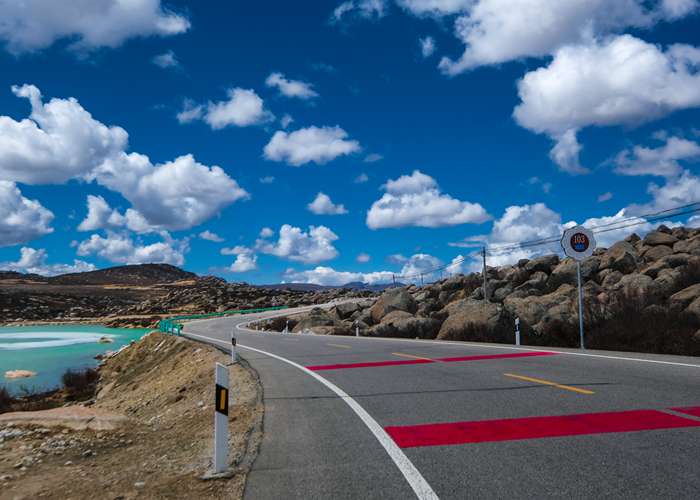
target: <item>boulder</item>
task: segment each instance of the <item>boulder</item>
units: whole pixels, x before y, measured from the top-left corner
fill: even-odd
[[[634,295],[640,294],[648,297],[653,295],[658,291],[657,287],[652,278],[646,275],[637,273],[634,273],[623,276],[614,288],[615,290]]]
[[[310,328],[313,333],[319,335],[328,335],[347,336],[354,335],[354,330],[346,325],[338,325],[334,326],[321,326]]]
[[[600,265],[601,270],[609,268],[616,270],[624,274],[628,274],[634,271],[637,267],[638,253],[633,245],[626,241],[622,241],[616,243],[605,252],[601,258]]]
[[[673,254],[673,250],[670,246],[662,245],[655,246],[649,247],[644,251],[643,250],[642,255],[647,262],[652,261],[656,261],[660,259],[669,255]]]
[[[669,305],[675,309],[680,310],[684,309],[700,297],[700,283],[690,286],[672,295],[669,299]]]
[[[417,315],[422,316],[429,316],[429,314],[438,310],[442,307],[439,302],[433,299],[426,299],[426,300],[418,304]]]
[[[655,246],[662,245],[673,246],[678,240],[678,238],[669,233],[664,232],[657,229],[656,231],[653,231],[647,234],[643,240],[644,244],[648,246]]]
[[[443,311],[447,312],[448,316],[441,326],[437,337],[438,339],[459,338],[459,334],[469,325],[484,326],[482,327],[492,328],[496,327],[504,318],[504,310],[500,305],[489,302],[466,299],[454,302],[446,307]]]
[[[549,279],[548,286],[553,290],[557,289],[562,284],[567,283],[573,285],[577,285],[577,264],[575,260],[571,258],[567,258],[554,268]],[[581,261],[581,274],[584,281],[590,280],[596,273],[600,266],[600,258],[596,257],[592,257]]]
[[[512,287],[516,287],[520,285],[529,279],[530,273],[526,271],[523,267],[513,267],[508,270],[504,275],[504,279],[511,283]]]
[[[570,324],[576,316],[577,298],[576,287],[566,284],[560,286],[557,290],[549,294],[540,296],[516,297],[509,297],[503,302],[506,309],[539,332],[544,324],[553,320],[559,320]]]
[[[356,316],[355,320],[370,325],[374,324],[370,311],[370,309],[365,309],[360,312],[360,314]]]
[[[411,313],[404,311],[396,310],[391,312],[382,318],[381,323],[390,323],[402,319],[413,317]]]
[[[673,245],[673,249],[675,253],[684,253],[691,254],[696,256],[700,256],[700,236],[697,236],[684,240],[679,241]]]
[[[442,284],[440,288],[444,291],[455,291],[466,288],[467,279],[464,275],[460,274],[452,277],[448,279]]]
[[[314,330],[318,327],[335,326],[341,325],[340,321],[333,317],[326,311],[320,308],[313,308],[310,313],[302,318],[295,326],[292,331],[295,333],[303,332],[305,330]]]
[[[384,292],[374,305],[370,309],[370,313],[372,318],[375,323],[381,322],[382,318],[391,312],[396,310],[408,312],[412,314],[417,311],[417,305],[414,299],[406,289],[402,288],[394,288]]]
[[[686,311],[691,313],[695,315],[698,318],[700,318],[700,297],[694,300],[686,309]]]
[[[535,290],[542,291],[546,286],[548,278],[548,274],[542,271],[537,271],[532,274],[528,280],[521,285],[516,288],[516,290],[529,290],[527,291]]]
[[[654,280],[654,284],[658,292],[660,297],[667,297],[676,289],[678,281],[682,278],[682,274],[679,268],[667,268],[661,270],[655,278]]]
[[[360,309],[359,305],[354,302],[347,302],[335,306],[336,312],[340,319],[346,319],[352,316],[356,312]]]
[[[524,267],[527,272],[533,273],[539,271],[550,274],[553,268],[559,264],[559,257],[556,255],[547,255],[529,261]]]
[[[434,339],[440,327],[440,321],[432,318],[419,317],[414,317],[409,314],[402,311],[396,311],[386,316],[381,323],[370,328],[367,335],[378,337],[420,338],[425,339]]]
[[[624,275],[618,271],[614,271],[610,269],[605,270],[611,272],[607,273],[601,283],[604,288],[613,288],[621,279]]]
[[[492,301],[497,302],[504,302],[502,301],[514,291],[510,284],[500,288],[493,292],[491,297]]]
[[[650,276],[655,279],[661,271],[665,269],[674,269],[683,266],[690,264],[688,263],[700,262],[700,258],[684,253],[675,253],[663,257],[651,263],[644,268],[643,267],[642,273]],[[657,248],[664,248],[662,247],[654,247]]]

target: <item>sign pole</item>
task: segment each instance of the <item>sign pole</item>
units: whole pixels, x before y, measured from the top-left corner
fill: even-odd
[[[484,301],[489,301],[488,294],[488,279],[487,275],[486,256],[486,247],[482,247],[483,267],[483,295]]]
[[[584,337],[584,329],[583,306],[583,294],[581,274],[581,265],[580,261],[577,261],[578,292],[579,318],[580,342],[580,348],[585,350]]]
[[[229,373],[227,367],[219,363],[216,363],[215,378],[215,411],[214,434],[214,474],[220,474],[225,472],[228,466],[228,425]]]
[[[594,235],[592,231],[581,226],[575,226],[566,230],[563,235],[561,241],[562,248],[567,256],[573,258],[577,263],[578,306],[580,342],[580,348],[585,350],[584,331],[583,287],[582,284],[581,261],[592,256],[597,244]]]

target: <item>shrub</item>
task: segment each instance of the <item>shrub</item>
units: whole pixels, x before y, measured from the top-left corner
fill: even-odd
[[[700,342],[692,339],[700,326],[700,321],[694,314],[673,312],[665,306],[658,305],[657,297],[649,296],[633,291],[618,294],[613,301],[607,305],[594,308],[587,304],[585,315],[586,320],[585,331],[587,348],[683,355],[700,355]]]
[[[700,261],[693,261],[686,265],[679,268],[681,275],[678,280],[674,281],[674,286],[669,295],[671,295],[692,285],[700,283]]]
[[[67,370],[62,377],[62,381],[70,397],[74,399],[78,399],[90,397],[93,393],[99,379],[99,373],[94,369],[88,368],[84,370]]]
[[[11,395],[5,386],[0,386],[0,413],[8,412],[8,411],[12,410],[13,405],[15,400]]]

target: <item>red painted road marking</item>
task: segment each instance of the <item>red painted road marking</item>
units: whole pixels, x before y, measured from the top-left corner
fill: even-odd
[[[447,362],[475,361],[497,359],[504,359],[528,357],[539,356],[546,356],[555,355],[559,353],[545,351],[534,351],[530,352],[487,355],[479,355],[458,357],[440,358],[436,361]]]
[[[677,412],[686,414],[697,417],[700,417],[700,406],[696,407],[678,408],[673,408],[671,409]]]
[[[520,440],[581,435],[624,432],[691,427],[700,427],[700,422],[652,410],[636,410],[632,411],[581,414],[575,415],[535,417],[420,425],[408,426],[395,426],[385,427],[386,431],[401,448]]]
[[[414,360],[397,360],[373,362],[365,362],[355,363],[339,364],[308,366],[305,367],[312,371],[334,370],[341,369],[361,368],[387,366],[424,364],[433,363],[434,361],[427,359],[416,359]]]
[[[454,357],[430,359],[400,360],[338,364],[325,365],[307,366],[309,370],[316,371],[346,369],[376,367],[405,365],[426,364],[438,362],[453,362],[476,361],[499,359],[522,358],[527,357],[557,355],[557,352],[539,351],[532,351],[530,352],[501,354]]]

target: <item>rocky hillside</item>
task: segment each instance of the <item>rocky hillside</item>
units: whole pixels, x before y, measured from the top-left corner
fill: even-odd
[[[154,326],[161,317],[172,315],[219,312],[227,310],[268,307],[284,305],[293,306],[325,303],[338,297],[372,295],[366,292],[337,289],[303,291],[260,288],[241,283],[233,284],[217,277],[200,277],[172,266],[162,265],[126,266],[92,272],[36,280],[30,275],[0,277],[0,323],[15,323],[45,321],[85,321],[105,323],[111,326]]]
[[[48,278],[48,283],[60,285],[136,285],[147,286],[162,283],[170,283],[183,280],[190,280],[198,277],[194,274],[168,264],[144,264],[142,265],[134,265],[120,266],[94,271],[69,274]]]
[[[454,340],[488,341],[510,343],[514,340],[514,318],[520,317],[524,344],[578,347],[578,315],[575,262],[570,257],[562,260],[555,254],[530,260],[522,260],[515,265],[488,269],[489,300],[484,300],[481,274],[460,275],[422,287],[412,286],[388,290],[377,300],[339,306],[327,312],[317,309],[304,317],[293,319],[294,331],[312,330],[318,333],[353,335],[355,322],[360,327],[361,335]],[[607,249],[598,249],[593,256],[582,263],[584,287],[587,347],[691,355],[700,355],[700,229],[670,228],[662,226],[642,238],[633,235]]]

